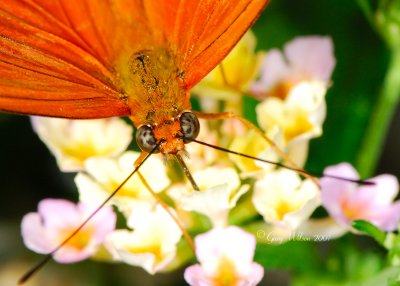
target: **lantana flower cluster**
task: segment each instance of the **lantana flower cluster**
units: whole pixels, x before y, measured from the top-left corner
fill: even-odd
[[[252,224],[279,237],[278,242],[289,240],[293,232],[300,231],[307,235],[328,233],[331,238],[353,230],[352,225],[353,220],[366,220],[385,231],[396,230],[400,217],[400,202],[392,203],[398,191],[398,181],[392,175],[383,175],[370,179],[375,185],[359,186],[355,183],[324,177],[320,179],[302,175],[282,167],[223,152],[195,143],[187,144],[187,164],[200,191],[194,191],[180,167],[171,160],[167,162],[159,155],[152,155],[132,178],[127,182],[81,231],[53,256],[59,263],[69,263],[92,257],[140,266],[152,274],[187,264],[188,253],[195,255],[198,263],[187,268],[184,276],[189,285],[257,285],[263,277],[263,268],[253,260],[256,243],[265,243],[265,236],[243,230],[254,230]],[[332,83],[330,79],[335,65],[332,40],[328,37],[314,36],[296,38],[285,45],[282,51],[275,49],[265,52],[255,52],[256,39],[250,31],[224,61],[192,90],[205,112],[231,111],[241,116],[245,97],[250,96],[259,101],[254,111],[259,129],[251,129],[238,119],[214,120],[201,120],[201,129],[198,140],[256,157],[282,163],[295,168],[303,168],[307,159],[310,140],[322,135],[322,127],[326,114],[325,95]],[[108,198],[134,169],[134,163],[140,156],[139,152],[126,150],[132,139],[133,127],[121,119],[72,120],[32,117],[33,128],[54,155],[61,170],[65,172],[77,172],[75,181],[79,194],[78,204],[63,200],[47,199],[39,203],[38,212],[27,214],[22,223],[22,233],[26,246],[39,253],[50,253],[90,215],[93,210]],[[358,180],[358,174],[351,165],[344,163],[326,169],[324,173]],[[323,206],[331,216],[319,223],[311,217],[316,208]],[[182,234],[182,226],[194,238],[195,254]],[[125,219],[123,227],[116,228],[116,212]]]

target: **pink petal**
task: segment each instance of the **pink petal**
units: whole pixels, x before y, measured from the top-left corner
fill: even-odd
[[[56,245],[50,242],[49,241],[46,231],[43,227],[41,218],[38,213],[28,213],[23,217],[21,225],[21,234],[25,245],[30,249],[38,253],[46,254],[50,252],[54,249]]]
[[[264,93],[271,89],[283,79],[284,79],[289,72],[289,68],[281,52],[277,49],[273,49],[268,52],[263,61],[262,66],[262,78],[256,82],[252,85],[251,90],[256,93]]]
[[[371,186],[360,186],[359,189],[360,192],[366,193],[371,196],[373,196],[374,204],[377,205],[388,205],[392,203],[398,193],[399,188],[399,184],[397,179],[394,175],[384,174],[367,180],[375,182],[375,185]]]
[[[68,231],[73,232],[93,211],[95,207],[81,203],[77,205],[69,201],[58,199],[45,199],[38,204],[39,213],[31,213],[25,216],[22,222],[22,234],[24,241],[28,248],[40,253],[48,253],[54,250],[62,242],[63,236],[68,236]],[[90,237],[85,245],[78,249],[67,244],[57,251],[53,256],[56,261],[63,263],[70,263],[79,261],[85,259],[94,254],[101,243],[105,240],[106,236],[115,229],[116,216],[112,208],[110,206],[101,208],[95,215],[79,232],[87,231],[88,227],[92,232],[87,233]]]
[[[94,241],[96,241],[96,244],[101,244],[105,240],[106,236],[110,233],[115,229],[116,221],[116,215],[113,210],[112,206],[105,206],[99,210],[89,222],[87,226],[95,229],[92,239]],[[79,203],[78,207],[83,215],[81,220],[85,219],[94,211],[94,207],[83,203]]]
[[[215,285],[211,278],[206,275],[202,267],[198,264],[187,267],[184,273],[184,278],[189,285],[194,286],[211,286]],[[249,272],[246,276],[241,278],[235,285],[240,286],[253,286],[258,284],[262,279],[264,275],[264,270],[262,266],[256,263],[252,263]]]
[[[298,37],[287,44],[284,49],[284,53],[288,60],[290,65],[301,72],[306,74],[311,78],[326,81],[330,79],[335,63],[335,58],[333,52],[333,45],[330,37],[309,36],[307,37]]]
[[[398,192],[399,184],[396,177],[389,175],[381,175],[368,180],[376,182],[376,185],[364,185],[358,186],[354,183],[325,178],[320,179],[322,204],[333,218],[342,223],[350,224],[350,219],[364,219],[369,221],[385,231],[392,231],[396,229],[400,219],[400,202],[393,204],[392,203]],[[348,164],[344,163],[339,165],[327,168],[324,173],[342,177],[359,179],[356,171]],[[350,212],[346,216],[346,211]]]
[[[50,229],[63,228],[67,225],[74,225],[80,220],[80,216],[77,210],[76,206],[73,202],[62,199],[45,199],[38,203],[38,211],[43,220],[45,227]]]
[[[357,185],[351,182],[336,179],[327,177],[323,177],[320,179],[321,193],[321,197],[323,206],[328,209],[332,208],[334,204],[339,203],[342,199],[351,197],[356,191]],[[359,179],[358,173],[356,171],[350,164],[346,163],[342,163],[335,166],[328,167],[324,170],[324,174],[346,178],[351,179]]]
[[[393,231],[397,229],[400,221],[400,201],[398,201],[393,204],[389,206],[378,208],[371,209],[371,216],[369,220],[375,225],[381,229],[385,231]]]
[[[53,258],[56,262],[65,264],[78,262],[86,259],[93,255],[95,251],[94,249],[85,248],[79,251],[75,250],[76,249],[65,248],[61,248],[60,250],[56,252],[53,256]]]
[[[353,183],[345,181],[335,179],[327,177],[323,177],[320,179],[321,193],[321,203],[331,216],[339,222],[346,224],[350,223],[347,217],[343,214],[342,203],[345,201],[354,201],[353,197],[354,198],[357,191],[357,185]],[[326,174],[352,179],[358,179],[359,177],[356,171],[350,164],[346,163],[342,163],[334,166],[328,167],[324,170],[324,174]]]
[[[359,177],[358,173],[351,164],[347,163],[341,163],[336,165],[325,168],[324,173],[325,174],[326,174],[343,177],[351,179],[359,179]],[[337,182],[347,182],[343,181],[337,180]]]
[[[195,265],[190,266],[185,270],[184,274],[184,278],[189,285],[194,286],[208,286],[212,285],[210,279],[207,277],[202,268],[199,264],[195,264]]]
[[[262,279],[264,271],[262,267],[253,261],[256,242],[254,236],[237,227],[232,226],[224,228],[215,228],[206,233],[196,236],[195,240],[196,248],[196,255],[201,265],[197,264],[186,269],[184,276],[186,281],[193,286],[210,286],[215,285],[214,277],[219,277],[220,273],[219,264],[219,259],[229,259],[236,274],[237,280],[235,285],[239,285],[248,286],[255,285]]]
[[[54,260],[60,263],[74,263],[88,258],[96,252],[98,248],[105,240],[108,234],[110,234],[115,228],[116,220],[116,216],[111,206],[105,206],[97,212],[89,222],[85,225],[81,231],[85,231],[86,228],[91,228],[93,231],[92,235],[84,248],[78,250],[78,249],[66,247],[61,248],[54,256]],[[75,211],[80,215],[78,220],[73,225],[79,226],[95,209],[95,207],[81,202],[78,205]]]

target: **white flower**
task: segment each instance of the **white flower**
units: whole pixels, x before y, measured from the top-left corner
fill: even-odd
[[[197,258],[200,264],[193,265],[187,268],[184,275],[186,281],[192,286],[214,286],[225,285],[248,286],[257,285],[261,280],[264,274],[263,268],[258,264],[253,262],[253,259],[256,243],[255,237],[237,227],[232,226],[225,228],[215,228],[206,233],[196,236],[195,241]]]
[[[240,186],[240,180],[236,171],[232,168],[219,168],[211,167],[202,171],[198,171],[193,174],[194,179],[200,188],[200,191],[190,191],[187,186],[181,185],[177,185],[171,188],[168,193],[178,204],[181,209],[188,211],[195,211],[204,215],[208,216],[215,226],[225,226],[227,222],[227,217],[229,212],[236,204],[239,198],[249,189],[249,185]]]
[[[326,112],[325,95],[326,89],[321,82],[302,82],[292,89],[284,100],[276,97],[270,97],[266,99],[256,107],[257,119],[261,128],[265,130],[267,134],[279,130],[282,140],[282,144],[287,154],[296,164],[302,166],[304,164],[308,154],[308,146],[309,140],[322,134],[322,125],[324,121]]]
[[[270,97],[258,105],[256,109],[258,123],[260,124],[261,128],[267,131],[271,128],[277,126],[282,130],[285,144],[296,139],[308,139],[319,136],[322,132],[322,124],[325,118],[325,101],[324,99],[326,90],[321,82],[304,82],[295,86],[289,93],[285,100],[274,97]]]
[[[257,181],[254,188],[253,203],[258,212],[263,216],[265,221],[290,230],[295,230],[302,223],[307,220],[314,210],[320,203],[320,199],[318,187],[309,179],[302,181],[297,173],[287,170],[281,169],[265,175],[262,179]]]
[[[249,130],[245,135],[235,137],[228,149],[241,153],[274,162],[279,161],[279,156],[267,141],[254,130]],[[268,171],[276,167],[271,164],[258,162],[258,161],[233,154],[229,154],[229,158],[233,161],[242,172],[241,176],[246,177],[256,175],[260,173],[260,171]],[[279,146],[282,140],[278,140],[282,137],[279,129],[275,128],[273,131],[272,128],[267,136],[270,138]]]
[[[87,160],[85,164],[85,169],[87,173],[80,172],[75,179],[78,189],[81,201],[85,201],[101,203],[121,184],[134,169],[134,164],[140,154],[136,152],[128,151],[116,159],[95,157]],[[144,185],[136,173],[115,195],[112,201],[115,204],[127,215],[135,207],[135,203],[145,202],[154,203],[154,198]],[[151,187],[154,192],[158,193],[167,187],[170,183],[168,176],[167,178],[165,167],[161,159],[154,154],[143,164],[139,170]]]
[[[256,107],[257,120],[262,129],[268,134],[275,128],[280,128],[283,138],[283,148],[293,162],[300,166],[304,165],[308,152],[309,140],[322,134],[322,125],[325,118],[326,109],[325,104],[325,95],[330,83],[330,77],[335,65],[335,59],[333,53],[333,45],[330,37],[309,36],[311,37],[299,37],[286,44],[283,53],[276,49],[269,51],[265,57],[260,80],[254,83],[251,89],[254,95],[265,100]]]
[[[124,122],[122,119],[116,118],[88,120],[74,120],[40,117],[31,117],[32,124],[35,131],[41,139],[48,147],[54,155],[61,170],[67,172],[72,172],[82,170],[85,161],[89,158],[95,156],[117,156],[124,151],[132,140],[132,127]]]
[[[110,252],[114,254],[114,259],[119,260],[131,265],[140,266],[148,272],[152,274],[164,269],[174,259],[176,252],[176,245],[180,240],[182,234],[176,223],[164,209],[158,205],[154,208],[142,205],[135,210],[128,218],[127,225],[135,230],[131,231],[125,230],[117,230],[109,236],[106,246]]]

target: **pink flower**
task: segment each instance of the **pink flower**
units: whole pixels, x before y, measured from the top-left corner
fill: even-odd
[[[83,221],[91,214],[94,208],[87,204],[79,203],[76,205],[72,202],[60,199],[45,199],[40,202],[38,206],[38,212],[25,215],[22,221],[22,235],[25,245],[30,249],[38,253],[47,254],[54,250],[61,242],[80,226]],[[95,253],[106,237],[110,233],[115,229],[116,216],[111,207],[106,206],[101,209],[70,241],[55,253],[53,257],[55,261],[62,263],[71,263],[86,259]]]
[[[320,180],[322,204],[331,216],[341,224],[350,225],[353,220],[366,220],[372,223],[381,229],[387,231],[392,231],[396,229],[400,219],[400,201],[392,202],[398,193],[399,185],[397,178],[391,175],[385,174],[370,179],[367,181],[373,181],[376,185],[363,185],[359,186],[354,183],[327,178],[325,177]],[[353,179],[358,179],[359,177],[356,171],[350,164],[344,163],[338,165],[326,168],[324,173]]]
[[[262,279],[264,272],[262,266],[253,262],[253,259],[256,243],[255,237],[237,227],[231,226],[226,228],[215,228],[206,233],[196,236],[195,241],[197,258],[201,264],[193,265],[187,268],[184,274],[185,279],[190,285],[195,286],[230,285],[241,286],[250,286],[258,284]]]
[[[335,65],[335,59],[333,53],[333,46],[331,37],[311,36],[305,37],[298,37],[286,44],[282,53],[277,49],[273,49],[268,52],[262,65],[261,79],[253,84],[251,90],[260,97],[264,97],[266,92],[270,95],[285,98],[291,88],[302,81],[318,81],[328,83]]]

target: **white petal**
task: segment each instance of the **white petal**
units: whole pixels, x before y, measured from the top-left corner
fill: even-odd
[[[307,219],[314,209],[318,206],[320,201],[318,187],[313,183],[307,180],[302,182],[297,174],[288,170],[279,170],[269,174],[266,174],[264,178],[256,182],[252,200],[255,207],[260,214],[264,217],[265,221],[294,229]]]
[[[66,171],[78,171],[82,169],[84,161],[90,157],[95,156],[115,156],[124,151],[132,140],[132,127],[127,124],[122,120],[118,118],[87,120],[74,120],[39,117],[32,117],[32,124],[34,129],[38,134],[55,156],[61,170]]]

